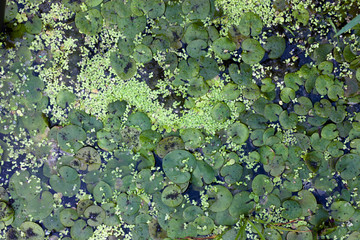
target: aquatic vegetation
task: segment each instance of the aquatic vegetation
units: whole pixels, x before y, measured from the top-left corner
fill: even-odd
[[[0,239],[229,239],[358,239],[360,234],[359,186],[360,162],[360,117],[359,110],[360,58],[359,3],[354,0],[330,1],[323,3],[316,1],[256,1],[190,0],[91,0],[71,1],[17,0],[7,2],[5,21],[6,31],[1,37],[0,60]]]

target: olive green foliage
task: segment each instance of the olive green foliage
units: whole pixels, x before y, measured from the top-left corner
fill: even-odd
[[[0,47],[0,239],[153,239],[288,239],[360,239],[359,185],[360,165],[360,51],[359,2],[354,0],[330,1],[294,0],[257,1],[193,0],[89,0],[73,1],[17,0],[7,2],[5,19],[7,30]]]

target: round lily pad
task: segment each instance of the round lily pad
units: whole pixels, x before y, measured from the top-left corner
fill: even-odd
[[[54,199],[52,194],[48,191],[44,191],[39,194],[33,199],[32,200],[28,200],[26,204],[26,213],[30,216],[32,216],[32,221],[36,221],[44,219],[50,215],[53,210],[54,206]]]
[[[132,40],[130,40],[126,38],[119,38],[117,45],[119,50],[119,53],[124,56],[128,56],[132,54],[134,51],[135,45]]]
[[[201,146],[204,140],[204,136],[202,132],[198,129],[192,128],[187,128],[182,131],[181,131],[180,135],[185,144],[185,148],[188,149],[195,149]]]
[[[243,169],[243,168],[240,164],[234,163],[236,164],[228,165],[227,165],[221,168],[220,173],[225,179],[225,182],[228,184],[233,184],[239,181],[242,175]]]
[[[84,220],[82,219],[80,219],[76,221],[72,227],[71,226],[70,232],[72,239],[77,240],[86,240],[90,238],[93,234],[93,230],[92,227],[88,226]]]
[[[129,79],[134,76],[137,70],[136,64],[134,60],[127,56],[113,52],[111,52],[110,56],[110,60],[111,66],[120,78],[125,80]]]
[[[193,184],[196,186],[203,186],[204,182],[207,184],[209,184],[213,182],[215,178],[215,173],[213,167],[203,161],[197,161],[197,165],[194,171],[193,172],[191,182]]]
[[[168,185],[163,191],[161,197],[162,202],[166,204],[166,205],[170,207],[174,207],[178,206],[182,203],[183,199],[183,195],[181,194],[181,190],[179,186],[175,185]]]
[[[204,19],[207,17],[208,17],[210,10],[210,1],[208,0],[200,0],[196,1],[188,0],[184,0],[182,4],[182,10],[184,14],[188,14],[188,18],[191,20],[198,19]]]
[[[76,210],[71,208],[65,208],[60,212],[60,216],[59,217],[62,224],[67,227],[72,227],[74,224],[75,222],[73,221],[78,219],[78,214]]]
[[[200,97],[207,93],[209,89],[209,87],[205,81],[204,81],[203,77],[202,78],[201,76],[190,79],[189,82],[188,92],[191,96],[196,97]]]
[[[5,10],[4,23],[9,22],[15,18],[18,13],[18,6],[16,2],[10,1],[6,3]]]
[[[65,89],[66,90],[61,90],[58,94],[56,99],[57,103],[60,107],[65,108],[69,105],[76,100],[76,95],[73,93]]]
[[[249,197],[250,195],[250,193],[246,191],[243,191],[234,195],[233,200],[229,208],[229,211],[232,216],[236,218],[240,217],[240,215],[247,215],[250,211],[254,209],[255,205],[254,201]]]
[[[252,35],[250,36],[256,36],[260,34],[262,30],[263,26],[261,18],[256,14],[252,12],[246,12],[242,17],[240,21],[240,24],[236,27],[239,29],[240,33],[246,36]]]
[[[346,154],[341,157],[336,164],[336,171],[340,172],[340,175],[343,179],[348,180],[353,179],[351,178],[357,177],[360,173],[360,156],[356,154]]]
[[[229,129],[227,131],[227,135],[231,138],[232,142],[236,143],[237,144],[243,144],[248,139],[249,135],[249,131],[248,127],[244,124],[239,122],[235,122],[234,124],[230,125]]]
[[[58,131],[57,138],[58,143],[61,149],[69,153],[76,152],[82,147],[83,147],[85,141],[87,137],[85,131],[80,127],[73,125],[69,125],[62,128]]]
[[[36,15],[35,16],[25,23],[25,28],[28,33],[33,34],[39,34],[41,32],[42,28],[42,22],[40,18]]]
[[[103,24],[103,19],[100,13],[97,9],[90,9],[89,11],[83,12],[78,12],[76,15],[75,20],[75,24],[81,33],[87,34],[91,36],[93,36],[99,32]]]
[[[183,150],[175,150],[169,153],[164,157],[162,165],[165,173],[168,178],[175,183],[179,184],[188,182],[190,180],[191,174],[190,174],[196,166],[196,162],[195,158],[190,152]]]
[[[206,51],[207,45],[208,47],[207,42],[201,39],[197,39],[190,42],[186,48],[186,50],[190,57],[197,58],[202,57],[200,56],[205,56],[207,52]]]
[[[286,236],[286,240],[312,240],[313,238],[312,232],[311,231],[308,227],[304,226],[300,226],[294,231],[289,231],[287,235]]]
[[[185,145],[183,141],[180,137],[174,136],[168,136],[170,137],[163,138],[158,144],[156,150],[156,154],[163,158],[170,152],[174,150],[183,149],[185,148]]]
[[[140,44],[136,46],[134,50],[133,56],[136,62],[143,63],[147,63],[151,61],[152,59],[152,53],[151,49],[147,46],[143,44]]]
[[[98,151],[91,147],[86,147],[82,148],[77,152],[75,156],[81,163],[80,170],[84,170],[93,171],[99,169],[101,164],[101,158],[98,152]]]
[[[284,129],[288,129],[295,128],[298,122],[298,116],[294,113],[293,112],[289,113],[288,114],[287,110],[282,111],[279,116],[279,121],[281,125]]]
[[[93,191],[93,195],[96,202],[105,202],[111,199],[112,195],[112,191],[113,192],[110,186],[110,185],[103,181],[101,181],[94,187]]]
[[[7,202],[1,201],[0,202],[0,222],[4,222],[8,221],[13,218],[14,214],[14,212],[13,208],[6,203]]]
[[[70,197],[74,195],[79,191],[80,185],[80,179],[76,170],[68,166],[63,166],[59,169],[60,177],[56,175],[52,175],[50,178],[50,184],[53,190],[57,192],[61,192],[64,196],[68,196]]]
[[[265,51],[257,40],[250,38],[248,38],[242,42],[242,50],[243,50],[242,54],[242,58],[245,63],[251,65],[255,64],[260,62],[264,56],[265,52]]]
[[[145,113],[141,112],[134,112],[129,116],[127,121],[126,124],[128,126],[133,126],[138,127],[143,131],[147,130],[151,128],[151,122],[149,118]]]
[[[105,218],[105,212],[101,207],[96,205],[91,205],[93,206],[89,206],[84,212],[84,215],[87,219],[87,223],[88,225],[93,227],[98,226],[102,224]]]
[[[220,185],[216,185],[212,187],[208,193],[209,197],[211,198],[215,198],[214,200],[210,201],[210,205],[209,209],[214,212],[220,212],[226,210],[230,206],[233,199],[233,197],[231,193],[226,187]]]
[[[146,17],[144,16],[129,16],[131,17],[122,18],[118,18],[118,26],[120,30],[128,39],[134,39],[136,35],[140,33],[145,29],[146,25]]]
[[[282,37],[276,36],[272,36],[267,39],[267,43],[265,44],[264,49],[267,51],[269,51],[269,58],[273,59],[280,58],[284,52],[286,47],[286,43],[284,38]]]
[[[130,195],[123,193],[121,193],[117,198],[117,204],[121,212],[126,216],[131,216],[135,214],[139,211],[140,207],[141,201],[140,197],[135,195]]]
[[[328,140],[331,140],[337,137],[338,137],[339,133],[337,130],[337,128],[335,124],[328,124],[324,126],[321,131],[321,137]]]
[[[206,216],[198,216],[194,221],[194,222],[197,227],[197,233],[200,235],[207,235],[211,233],[215,226],[214,222],[213,221],[210,217]]]
[[[223,102],[220,102],[216,104],[215,105],[212,109],[210,114],[211,114],[212,119],[219,122],[223,122],[230,118],[230,109],[227,105],[227,104]]]
[[[43,240],[45,236],[44,230],[42,228],[39,224],[32,222],[28,221],[21,223],[20,229],[24,234],[25,232],[25,238],[31,240]]]
[[[185,221],[189,222],[193,221],[198,217],[202,215],[203,215],[203,211],[199,206],[195,206],[194,205],[187,207],[183,212],[183,216]]]
[[[109,131],[101,130],[97,132],[98,146],[102,149],[106,151],[113,151],[119,144],[119,143],[122,139],[121,135],[119,131]]]
[[[349,202],[345,201],[337,201],[331,204],[331,214],[334,218],[336,221],[340,221],[344,222],[349,220],[353,215],[355,213],[355,209],[354,208]]]
[[[259,174],[253,179],[252,184],[252,188],[253,192],[259,196],[262,195],[271,193],[271,192],[273,189],[273,184],[269,177],[265,175],[261,174]]]
[[[301,206],[300,205],[297,201],[291,200],[285,200],[282,205],[285,209],[283,210],[282,215],[283,217],[289,220],[294,219],[295,219],[301,216],[302,210]]]
[[[77,204],[77,208],[76,208],[78,215],[78,216],[82,216],[84,212],[89,206],[93,205],[93,201],[89,199],[83,199],[85,200],[80,200]]]
[[[230,40],[231,39],[224,37],[223,37],[216,39],[213,43],[212,48],[214,51],[221,59],[226,60],[230,59],[231,55],[230,52],[231,52],[237,49],[236,46],[236,44]]]

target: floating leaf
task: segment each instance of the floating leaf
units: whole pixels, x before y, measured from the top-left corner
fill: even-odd
[[[250,36],[256,36],[260,34],[262,30],[263,26],[261,18],[256,14],[252,12],[246,12],[242,17],[240,21],[240,23],[237,27],[241,33],[242,34],[246,36],[252,35]]]
[[[245,63],[251,65],[258,63],[263,59],[265,52],[265,51],[257,40],[250,38],[248,38],[242,42],[242,50],[243,50],[242,54],[242,58]]]
[[[181,190],[179,186],[175,185],[168,185],[163,191],[161,197],[162,202],[166,204],[166,205],[170,207],[174,207],[178,206],[182,203],[183,199],[183,195],[181,194]]]
[[[83,12],[79,12],[76,14],[75,21],[76,27],[78,28],[81,33],[87,34],[91,36],[93,36],[99,32],[101,28],[103,23],[103,19],[100,13],[97,9],[90,9],[89,11]]]
[[[184,14],[188,14],[188,16],[190,20],[199,19],[204,19],[207,17],[208,17],[210,10],[210,4],[209,0],[199,0],[195,2],[191,0],[185,0],[182,4],[182,10]]]
[[[272,36],[267,39],[267,43],[265,44],[264,49],[267,51],[269,51],[269,58],[273,59],[280,58],[284,52],[286,47],[286,43],[284,38],[277,36]]]
[[[105,218],[105,212],[101,207],[96,205],[91,205],[93,206],[89,206],[84,212],[84,215],[87,219],[87,224],[90,226],[94,226],[92,227],[98,226],[102,224]]]
[[[212,48],[217,55],[222,59],[225,60],[230,59],[231,55],[230,52],[236,50],[236,44],[230,40],[231,39],[224,37],[223,37],[216,39],[213,43]]]
[[[73,152],[77,152],[83,145],[87,137],[85,131],[81,128],[77,126],[73,125],[69,125],[59,130],[59,131],[57,135],[57,140],[60,147],[63,150],[70,153]]]
[[[189,181],[191,176],[190,172],[192,172],[195,167],[196,162],[195,158],[190,152],[183,150],[174,150],[166,155],[163,160],[163,164],[162,165],[165,173],[168,178],[175,183],[179,184],[188,182]]]
[[[208,193],[209,197],[215,197],[215,200],[210,203],[210,205],[209,209],[214,212],[220,212],[225,210],[230,207],[233,197],[231,193],[226,187],[220,185],[216,185],[212,187]]]
[[[337,202],[333,202],[331,206],[331,214],[337,222],[338,221],[347,221],[352,217],[355,212],[355,210],[352,205],[348,202],[344,201],[335,201]]]

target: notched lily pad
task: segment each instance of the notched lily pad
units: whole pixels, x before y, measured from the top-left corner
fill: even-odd
[[[110,55],[110,60],[111,66],[119,77],[125,80],[129,79],[134,76],[137,70],[136,64],[134,60],[127,56],[112,52]]]
[[[179,184],[188,182],[190,180],[191,174],[190,174],[196,166],[196,160],[194,156],[189,152],[184,150],[174,150],[166,155],[163,159],[163,161],[162,165],[165,173],[168,178],[175,183]]]
[[[221,59],[226,60],[230,59],[231,55],[230,52],[236,50],[236,44],[230,40],[231,39],[224,37],[223,37],[216,39],[213,43],[212,48],[214,51]]]
[[[256,36],[260,34],[262,30],[263,26],[263,24],[261,18],[256,14],[252,12],[246,12],[242,17],[240,21],[240,25],[238,26],[237,27],[241,33],[242,34],[246,36],[252,35],[250,36]]]
[[[284,52],[286,47],[286,43],[284,38],[277,36],[272,36],[267,39],[267,43],[265,44],[264,49],[267,51],[269,51],[269,58],[273,59],[280,58]]]
[[[82,147],[83,147],[85,141],[87,137],[85,131],[80,127],[73,125],[68,125],[58,131],[57,138],[58,143],[60,147],[63,151],[70,152],[68,153],[76,152]]]
[[[254,39],[250,38],[248,38],[242,42],[242,46],[241,46],[243,51],[242,54],[242,58],[245,63],[251,65],[258,63],[262,60],[265,54],[265,51],[258,41]]]
[[[211,200],[209,209],[214,212],[221,212],[225,210],[230,207],[231,203],[232,203],[233,197],[231,193],[226,187],[220,185],[216,185],[212,187],[208,193],[209,197],[209,199],[214,198],[214,200]]]
[[[99,169],[101,164],[101,158],[99,153],[98,152],[98,151],[91,147],[84,147],[77,152],[75,156],[81,163],[80,170],[84,170],[93,171]]]
[[[181,192],[182,192],[179,186],[175,185],[168,185],[163,191],[161,197],[162,202],[166,204],[166,205],[170,207],[174,207],[178,206],[182,203],[183,199],[183,196]]]
[[[91,205],[93,206],[89,206],[84,212],[84,215],[87,219],[87,223],[88,225],[93,227],[98,226],[102,224],[105,218],[105,212],[101,207],[96,205]]]
[[[100,13],[97,9],[90,9],[89,11],[83,12],[78,12],[76,15],[75,20],[75,24],[81,33],[87,34],[91,36],[93,36],[99,32],[103,24],[103,19]]]

